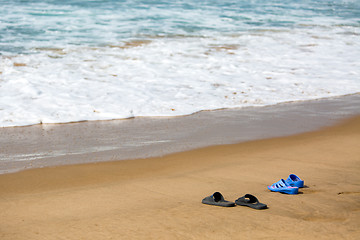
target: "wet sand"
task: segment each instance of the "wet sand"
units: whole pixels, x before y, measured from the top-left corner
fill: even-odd
[[[0,175],[0,240],[28,239],[291,239],[358,239],[360,232],[360,116],[348,120],[342,121],[335,126],[323,128],[319,130],[291,136],[209,147],[152,158],[53,167],[23,171],[17,173]],[[244,207],[223,208],[201,204],[201,199],[219,190],[227,200],[233,201],[247,193],[257,196],[260,201],[268,205],[269,209],[259,211]],[[294,173],[304,179],[306,188],[301,189],[299,195],[288,195],[271,192],[265,187],[282,178],[286,178],[290,173]]]
[[[360,93],[346,96],[326,99],[298,102],[293,102],[264,107],[251,107],[240,109],[226,109],[215,111],[204,111],[192,115],[179,117],[140,117],[124,120],[86,122],[63,124],[46,124],[24,127],[0,128],[0,174],[18,171],[26,169],[60,165],[155,157],[214,145],[230,144],[261,139],[286,136],[312,131],[334,124],[340,120],[360,114]]]

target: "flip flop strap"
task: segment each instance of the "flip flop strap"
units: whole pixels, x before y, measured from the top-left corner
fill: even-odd
[[[272,185],[273,188],[280,188],[287,187],[287,184],[286,186],[285,181],[281,180],[277,182]]]
[[[212,196],[215,202],[224,201],[224,199],[221,193],[219,192],[215,192]]]
[[[244,197],[244,198],[248,198],[250,200],[247,202],[252,203],[259,203],[258,199],[254,196],[250,194],[246,194]]]

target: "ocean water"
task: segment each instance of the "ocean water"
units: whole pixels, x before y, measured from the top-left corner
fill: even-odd
[[[360,0],[354,0],[208,0],[7,0],[0,0],[0,127],[19,126],[41,123],[56,123],[92,120],[118,119],[140,116],[174,116],[185,115],[204,110],[255,106],[259,107],[291,101],[300,101],[360,93]]]

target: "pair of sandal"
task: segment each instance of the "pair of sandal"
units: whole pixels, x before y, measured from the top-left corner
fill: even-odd
[[[286,180],[282,179],[279,181],[267,187],[271,191],[284,193],[289,194],[298,194],[298,189],[304,187],[304,181],[294,174],[290,174],[288,178]]]
[[[251,194],[247,194],[242,197],[238,198],[235,202],[231,202],[224,199],[223,195],[219,192],[216,192],[212,195],[204,198],[202,201],[203,204],[207,204],[212,205],[226,207],[233,207],[236,205],[245,206],[260,210],[261,209],[266,209],[268,205],[259,202],[257,198]]]
[[[235,202],[228,201],[224,199],[223,195],[219,192],[215,192],[213,195],[206,197],[202,200],[202,203],[212,205],[226,207],[233,207],[236,205],[245,206],[260,210],[261,209],[266,209],[267,205],[259,202],[257,198],[251,194],[247,194],[242,197],[238,198]],[[268,187],[269,191],[279,192],[289,194],[298,194],[298,189],[304,187],[304,181],[294,174],[290,174],[286,180],[282,179]]]

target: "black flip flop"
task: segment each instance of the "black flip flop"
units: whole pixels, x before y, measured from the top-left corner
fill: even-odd
[[[203,204],[207,204],[212,205],[226,207],[234,207],[236,203],[224,200],[224,198],[220,192],[215,192],[214,194],[203,199],[202,202]]]
[[[267,207],[267,205],[259,202],[257,198],[254,196],[250,194],[246,194],[245,196],[238,198],[235,202],[236,204],[241,206],[245,206],[256,209],[260,210],[261,209],[266,209]]]

